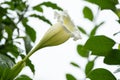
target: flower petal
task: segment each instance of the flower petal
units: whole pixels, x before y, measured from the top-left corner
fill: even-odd
[[[79,30],[74,24],[67,12],[68,11],[64,11],[60,13],[60,14],[56,12],[55,13],[55,18],[57,18],[57,21],[64,25],[66,31],[70,33],[72,35],[70,36],[74,38],[74,40],[82,39],[81,38]]]

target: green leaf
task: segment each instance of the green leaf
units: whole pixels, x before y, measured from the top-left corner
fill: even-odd
[[[118,4],[118,0],[85,0],[92,3],[93,3],[97,5],[102,9],[110,9],[114,11],[116,10],[116,6],[115,8],[116,4]]]
[[[14,62],[8,57],[7,56],[0,53],[0,68],[2,68],[0,71],[5,69],[6,68],[12,68],[14,64]]]
[[[80,68],[81,67],[77,64],[73,62],[69,63],[74,66],[75,67],[76,67]]]
[[[120,31],[113,34],[115,36],[120,33]]]
[[[8,39],[12,39],[12,36],[13,32],[11,28],[6,26],[5,28],[5,32],[6,31],[8,35]]]
[[[99,69],[96,69],[90,72],[90,73],[86,76],[92,80],[117,80],[113,74],[109,71],[105,69],[101,68],[97,68]]]
[[[15,45],[9,46],[9,49],[8,49],[11,53],[12,54],[17,58],[19,55],[20,54],[17,46]]]
[[[110,52],[111,53],[104,58],[104,63],[111,65],[120,65],[120,50],[114,49]]]
[[[9,5],[9,9],[12,10],[16,10],[23,11],[26,7],[26,2],[24,1],[19,0],[16,0],[12,1],[5,1],[5,4]]]
[[[0,69],[0,80],[6,80],[6,76],[10,74],[8,72],[11,70],[8,68],[3,69],[5,70]]]
[[[27,36],[23,38],[25,47],[26,53],[27,55],[29,52],[32,48],[31,42],[29,36]]]
[[[120,45],[119,43],[118,48],[120,51]]]
[[[12,29],[13,32],[14,30],[14,29],[18,28],[17,27],[16,23],[12,20],[14,19],[12,19],[8,16],[6,14],[6,18],[4,19],[2,19],[2,23],[7,26],[11,29]]]
[[[79,31],[86,35],[87,33],[82,27],[78,26]]]
[[[70,74],[66,74],[66,79],[69,80],[77,80],[75,77]]]
[[[14,8],[16,8],[21,11],[27,10],[25,9],[27,8],[26,1],[17,0],[16,5],[18,6]],[[18,5],[18,3],[19,3],[19,4]]]
[[[63,9],[61,8],[56,4],[49,1],[48,2],[44,2],[38,5],[43,6],[50,7],[50,8],[59,10],[63,11]]]
[[[95,26],[90,33],[90,36],[94,36],[96,33],[99,27],[103,24],[105,23],[103,22],[99,23],[101,24]]]
[[[43,12],[43,10],[41,6],[37,5],[38,6],[34,6],[33,9],[39,11],[39,12]]]
[[[120,24],[120,9],[118,7],[118,10],[117,8],[115,12],[119,19],[118,21]],[[120,32],[119,31],[119,33],[120,33]]]
[[[29,58],[26,62],[26,66],[28,66],[31,70],[34,74],[35,73],[35,69],[33,64],[32,63],[30,59]],[[24,59],[25,55],[21,55],[23,54],[19,55],[23,58],[21,59]]]
[[[13,56],[17,58],[19,55],[19,51],[17,46],[12,44],[7,44],[9,45],[6,45],[3,51],[3,52],[7,52],[6,51],[11,53]]]
[[[19,56],[19,51],[18,51],[18,48],[13,47],[14,45],[13,44],[5,44],[5,45],[0,45],[0,54],[6,55],[5,56],[9,57],[15,63],[15,57],[17,58]],[[11,55],[7,54],[9,52]],[[13,56],[15,56],[13,57]],[[13,47],[13,48],[12,48]],[[12,55],[12,56],[11,56]]]
[[[77,45],[77,51],[80,56],[84,57],[88,57],[89,54],[89,50],[83,47],[83,45]]]
[[[92,12],[90,8],[88,7],[84,7],[83,11],[84,17],[92,21],[93,21],[93,19],[94,17]]]
[[[43,16],[38,15],[34,14],[33,14],[29,16],[37,18],[51,25],[53,24],[48,20],[48,19]]]
[[[86,75],[93,69],[94,65],[94,61],[89,61],[86,65],[85,69],[85,73]]]
[[[88,49],[88,50],[92,51],[92,53],[93,55],[104,56],[108,55],[112,49],[113,45],[114,47],[115,41],[105,36],[101,35],[102,36],[93,36],[88,39],[84,46],[84,48]]]
[[[26,62],[26,64],[31,70],[35,75],[35,71],[34,64],[33,65],[30,59],[29,58]]]
[[[9,75],[8,72],[10,69],[11,68],[13,67],[14,63],[11,59],[12,58],[7,57],[6,55],[0,54],[0,80],[5,80],[7,75]]]
[[[28,22],[27,18],[23,19],[22,22],[23,26],[24,24],[25,30],[27,34],[34,43],[36,39],[36,31],[26,23]]]
[[[21,75],[19,76],[14,80],[32,80],[29,76],[25,75]]]

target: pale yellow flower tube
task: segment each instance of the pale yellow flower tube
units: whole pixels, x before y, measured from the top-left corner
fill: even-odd
[[[57,18],[57,23],[53,25],[52,24],[52,28],[51,26],[40,41],[29,53],[24,60],[25,60],[31,56],[34,52],[44,47],[53,46],[55,46],[63,43],[69,39],[71,37],[73,37],[75,41],[76,40],[77,40],[81,38],[80,33],[77,27],[76,28],[69,16],[66,12],[61,12],[61,14],[57,13],[55,13],[55,17]]]
[[[55,46],[63,43],[70,38],[70,34],[66,31],[64,26],[60,23],[59,22],[55,24],[51,27],[50,28],[45,34],[39,44],[40,46],[41,44],[41,47],[51,46]]]

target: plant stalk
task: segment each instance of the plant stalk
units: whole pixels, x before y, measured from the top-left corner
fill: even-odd
[[[38,45],[35,46],[25,57],[22,61],[26,62],[27,58],[28,60],[30,56],[39,49],[41,49],[42,48],[38,42]]]

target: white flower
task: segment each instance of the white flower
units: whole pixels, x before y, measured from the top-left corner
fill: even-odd
[[[43,48],[44,47],[51,46],[55,46],[63,43],[69,39],[71,37],[73,37],[75,41],[76,40],[77,40],[81,38],[80,33],[77,27],[75,26],[67,13],[67,12],[64,11],[60,13],[60,14],[55,12],[55,18],[57,18],[57,23],[52,25],[52,28],[51,26],[40,41],[35,47],[35,49],[34,47],[32,51],[31,49],[30,55],[31,54],[38,50],[39,49]]]
[[[70,17],[67,13],[66,11],[62,11],[64,12],[60,12],[62,13],[60,14],[56,12],[55,13],[55,18],[57,18],[57,21],[60,22],[71,35],[72,38],[73,36],[74,40],[82,39],[81,38],[80,33],[78,29],[74,24]]]
[[[51,46],[55,46],[61,44],[66,41],[71,37],[73,37],[75,41],[76,40],[77,40],[81,38],[80,33],[77,27],[75,26],[67,13],[67,12],[64,11],[60,13],[60,14],[56,12],[55,13],[55,18],[57,18],[57,23],[55,24],[51,27],[49,29],[45,34],[39,44],[41,45],[41,47]]]

